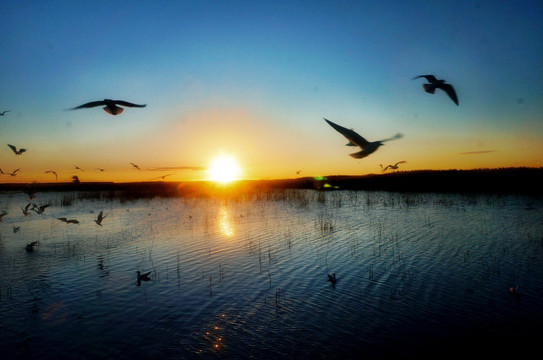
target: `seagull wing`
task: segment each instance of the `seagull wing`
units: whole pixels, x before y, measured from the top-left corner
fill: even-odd
[[[439,86],[439,88],[440,88],[446,92],[447,94],[453,101],[457,105],[459,105],[458,98],[456,93],[452,85],[446,83]]]
[[[102,105],[106,105],[107,104],[103,101],[92,101],[94,102],[89,102],[85,104],[72,108],[71,110],[86,108],[90,108]]]
[[[139,107],[141,108],[146,107],[146,104],[140,105],[131,103],[126,101],[120,100],[114,100],[115,104],[128,107]]]
[[[420,76],[416,76],[412,79],[415,79],[423,77],[429,82],[432,83],[437,81],[436,77],[433,75],[418,75]]]
[[[399,133],[397,133],[397,134],[390,138],[385,139],[381,140],[380,141],[380,142],[384,142],[392,140],[398,139],[403,137],[403,134]]]
[[[16,147],[10,144],[8,144],[8,148],[9,146],[13,152],[16,153],[17,153]]]
[[[324,119],[325,121],[337,131],[354,144],[358,146],[363,148],[365,146],[369,144],[369,142],[360,135],[354,131],[341,126],[330,121],[326,119]]]

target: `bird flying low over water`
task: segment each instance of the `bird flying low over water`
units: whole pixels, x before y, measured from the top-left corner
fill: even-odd
[[[38,214],[43,214],[43,213],[48,206],[49,208],[49,204],[45,204],[45,205],[38,206],[35,204],[32,205],[34,206],[30,209],[33,210]]]
[[[436,87],[446,92],[447,94],[452,100],[457,105],[459,105],[458,98],[456,93],[452,85],[448,84],[445,80],[439,79],[439,80],[433,75],[420,75],[413,78],[414,79],[424,77],[430,83],[423,84],[423,88],[427,93],[434,94]]]
[[[106,216],[103,215],[103,211],[99,211],[101,212],[99,213],[96,220],[94,220],[98,225],[102,226],[102,222],[103,220]]]
[[[8,148],[9,146],[13,152],[17,155],[20,155],[26,151],[26,149],[22,148],[21,147],[18,151],[17,149],[14,145],[8,144]]]
[[[85,104],[72,108],[71,110],[86,108],[90,108],[104,105],[103,110],[112,115],[119,115],[125,110],[117,105],[128,107],[137,107],[141,108],[146,107],[146,104],[142,105],[135,104],[121,100],[117,100],[105,99],[102,101],[97,101],[89,102]]]
[[[0,116],[4,116],[7,112],[11,112],[9,110],[5,110],[7,111],[0,112]]]
[[[349,140],[348,146],[358,146],[363,150],[349,155],[358,159],[366,157],[376,151],[380,146],[384,145],[383,142],[387,141],[401,138],[403,135],[399,133],[394,136],[390,138],[372,142],[370,142],[365,139],[360,135],[353,130],[345,128],[326,119],[324,119],[327,123]]]
[[[398,162],[393,165],[389,165],[383,168],[382,164],[380,164],[381,167],[383,172],[387,171],[387,169],[398,169],[398,165],[402,163],[406,163],[406,161],[402,161]]]
[[[79,221],[75,219],[68,219],[65,217],[61,217],[57,219],[68,224],[79,224]]]
[[[56,180],[58,180],[58,173],[57,175],[56,171],[51,170],[47,170],[47,171],[44,172],[47,173],[51,173],[55,175]]]

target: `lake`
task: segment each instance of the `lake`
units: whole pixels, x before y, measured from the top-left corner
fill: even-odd
[[[33,201],[38,205],[49,204],[42,214],[22,215],[29,196],[20,192],[0,193],[0,209],[7,212],[0,223],[0,346],[2,359],[134,359],[138,358],[193,359],[345,359],[435,358],[452,355],[525,355],[538,348],[537,338],[543,331],[543,199],[518,195],[411,193],[348,191],[282,190],[253,193],[244,197],[188,198],[177,197],[132,200],[85,197],[73,192],[42,192]],[[149,281],[138,281],[136,271],[151,272]],[[94,221],[101,210],[106,216],[100,226]],[[58,218],[77,219],[79,224],[61,222]],[[37,241],[32,251],[25,250],[25,244]],[[336,274],[337,283],[328,282],[328,274]]]

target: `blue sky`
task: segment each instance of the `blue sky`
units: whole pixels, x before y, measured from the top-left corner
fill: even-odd
[[[0,19],[2,80],[0,84],[0,110],[12,110],[0,119],[0,141],[29,149],[21,157],[0,146],[0,168],[10,170],[21,168],[20,174],[0,181],[47,181],[45,170],[54,169],[67,181],[74,173],[74,164],[86,169],[83,178],[95,180],[146,180],[163,174],[162,168],[178,168],[171,180],[202,179],[207,175],[202,171],[181,169],[188,166],[205,167],[220,153],[235,155],[248,178],[278,178],[295,176],[295,170],[304,169],[301,175],[362,174],[380,171],[378,165],[407,159],[404,170],[525,166],[543,166],[543,72],[539,69],[543,61],[543,3],[534,1],[380,1],[160,1],[96,1],[84,3],[69,1],[5,1]],[[347,155],[354,149],[343,146],[346,140],[323,121],[323,117],[355,130],[370,140],[384,139],[400,131],[405,137],[387,144],[368,158],[357,160]],[[147,104],[145,109],[126,109],[122,115],[112,116],[97,108],[72,111],[65,110],[89,101],[112,98]],[[422,90],[423,79],[411,80],[418,74],[434,74],[449,81],[457,90],[461,106],[456,106],[442,91],[430,96]],[[135,172],[128,162],[135,162],[148,171]],[[99,167],[108,172],[91,171]]]

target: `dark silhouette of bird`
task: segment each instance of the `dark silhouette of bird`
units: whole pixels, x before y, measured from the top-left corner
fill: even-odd
[[[22,153],[26,152],[26,149],[22,148],[21,147],[18,151],[17,149],[14,145],[8,144],[8,148],[9,146],[13,152],[17,155],[21,155]]]
[[[19,170],[20,171],[19,167],[18,169],[16,169],[10,173],[7,173],[1,172],[1,169],[0,171],[2,174],[11,175],[9,176],[14,176],[18,175],[16,174]]]
[[[121,114],[124,110],[122,107],[116,106],[118,105],[128,107],[137,107],[142,108],[146,106],[146,104],[142,105],[135,104],[121,100],[117,100],[105,99],[102,101],[97,101],[89,102],[85,104],[72,108],[71,110],[86,108],[90,108],[104,105],[103,110],[112,115],[117,115]]]
[[[75,219],[68,219],[65,217],[61,217],[57,219],[68,224],[79,224],[79,221]]]
[[[43,214],[46,208],[50,206],[49,204],[45,204],[45,205],[38,206],[35,204],[33,204],[33,206],[31,210],[35,211],[38,214]]]
[[[50,170],[44,172],[47,173],[51,173],[55,175],[56,180],[58,180],[58,173],[57,175],[56,171]]]
[[[102,222],[103,220],[106,216],[103,215],[103,211],[99,211],[101,212],[99,213],[96,220],[94,220],[96,224],[100,225],[101,226],[102,226]]]
[[[79,184],[80,182],[80,181],[77,175],[73,175],[75,176],[72,176],[72,182],[76,184]]]
[[[25,250],[29,252],[32,252],[34,250],[34,246],[38,244],[38,242],[36,241],[32,241],[34,242],[27,243],[26,247],[25,245]]]
[[[366,157],[376,151],[380,146],[384,145],[383,142],[400,138],[404,135],[399,133],[394,136],[390,138],[372,142],[370,142],[365,139],[360,135],[353,130],[345,128],[326,119],[324,119],[327,123],[349,140],[348,146],[358,146],[363,150],[349,155],[358,159]]]
[[[423,77],[430,83],[423,84],[423,88],[427,93],[434,94],[436,88],[440,89],[446,92],[447,94],[452,100],[456,105],[459,105],[458,98],[456,93],[452,85],[448,84],[445,80],[439,79],[439,80],[433,75],[420,75],[415,77],[412,79],[417,79]]]
[[[7,111],[0,112],[0,116],[4,116],[7,112],[11,112],[9,110],[5,110]]]
[[[20,231],[20,226],[13,226],[13,232],[16,233]]]
[[[24,190],[24,193],[28,195],[29,201],[34,200],[36,191],[35,190],[35,183],[32,183],[29,187]]]
[[[29,209],[32,204],[33,203],[29,203],[23,208],[21,208],[24,215],[25,216],[27,216],[31,214],[31,213]]]
[[[74,168],[77,170],[83,171],[84,173],[84,170],[76,165],[74,165]]]
[[[141,281],[147,281],[152,280],[149,277],[149,276],[151,272],[143,273],[143,274],[138,271],[137,272],[137,286],[139,286],[141,285]]]
[[[138,165],[131,162],[129,163],[134,167],[139,170],[141,170]]]
[[[336,274],[334,273],[332,274],[327,274],[328,276],[328,282],[331,282],[333,287],[335,287],[335,285],[337,281]]]
[[[406,163],[406,161],[400,161],[398,162],[393,165],[389,165],[383,168],[382,164],[380,164],[381,167],[383,172],[387,171],[387,169],[394,169],[394,170],[398,169],[398,165],[402,163]]]
[[[106,170],[102,168],[95,168],[98,170],[102,172],[103,172]]]
[[[2,211],[4,212],[0,213],[0,222],[2,222],[3,217],[8,214],[6,211]]]

